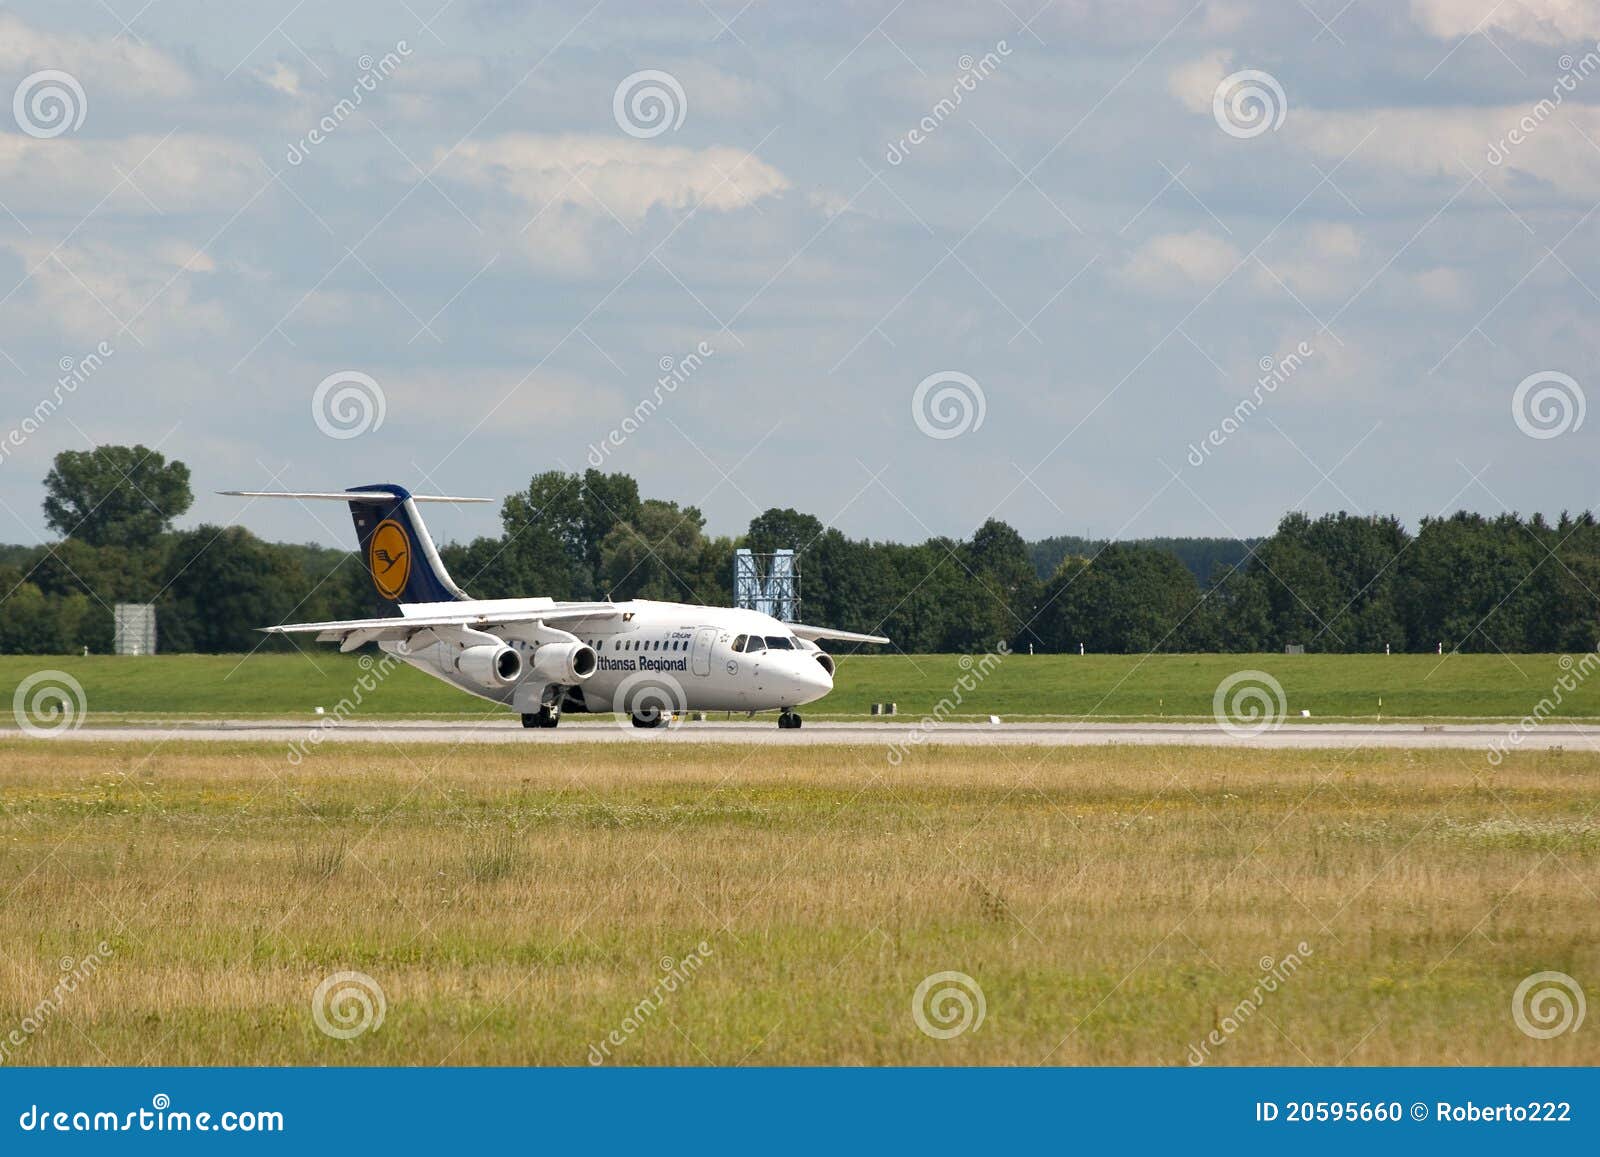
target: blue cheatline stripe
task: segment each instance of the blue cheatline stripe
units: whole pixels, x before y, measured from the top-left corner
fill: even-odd
[[[0,1143],[7,1152],[39,1152],[87,1143],[118,1151],[185,1144],[222,1152],[216,1141],[308,1153],[421,1152],[472,1143],[513,1146],[507,1152],[868,1152],[1084,1152],[1100,1146],[1111,1152],[1362,1153],[1595,1152],[1600,1138],[1600,1070],[1592,1069],[438,1069],[440,1068],[114,1069],[0,1069]],[[353,1059],[330,1040],[330,1065]],[[1532,1110],[1548,1120],[1515,1120]]]

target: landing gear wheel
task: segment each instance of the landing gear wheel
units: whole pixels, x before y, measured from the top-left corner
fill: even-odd
[[[779,729],[797,729],[801,727],[802,720],[800,715],[792,711],[784,711],[779,714],[778,723]]]
[[[559,724],[561,713],[560,708],[545,705],[536,713],[522,713],[521,719],[523,728],[554,728]]]
[[[668,721],[669,715],[657,707],[649,707],[642,711],[631,713],[632,725],[637,728],[654,728],[662,726]]]

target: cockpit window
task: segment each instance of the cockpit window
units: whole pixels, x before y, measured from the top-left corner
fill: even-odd
[[[765,645],[761,637],[756,635],[750,635],[747,640],[744,649],[745,652],[750,653],[760,652],[766,649]]]
[[[793,642],[789,637],[783,636],[767,636],[765,641],[768,648],[778,650],[790,650],[794,649]]]
[[[744,651],[747,640],[747,635],[739,635],[733,641],[731,648],[733,652],[740,653]]]

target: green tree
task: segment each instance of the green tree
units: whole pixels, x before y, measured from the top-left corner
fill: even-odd
[[[103,445],[88,451],[61,451],[44,481],[46,492],[43,508],[49,527],[94,546],[133,547],[147,545],[171,527],[172,521],[187,511],[192,502],[189,468],[180,461],[169,462],[160,454],[141,446]]]
[[[475,542],[472,549],[472,563],[463,574],[453,576],[471,593],[487,588],[501,595],[536,596],[569,599],[586,592],[582,579],[584,511],[580,475],[549,471],[534,476],[525,491],[508,496],[502,506],[503,539],[494,547]]]
[[[743,545],[759,554],[768,554],[780,549],[792,549],[802,556],[817,540],[824,530],[823,524],[814,516],[789,508],[770,508],[751,520]]]
[[[1253,554],[1223,580],[1223,599],[1232,615],[1230,634],[1253,649],[1277,650],[1291,643],[1322,651],[1374,652],[1389,644],[1398,649],[1406,644],[1406,631],[1397,595],[1398,567],[1412,540],[1395,518],[1337,513],[1312,520],[1301,512],[1286,513],[1272,537],[1257,544]]]
[[[606,474],[590,468],[583,476],[581,496],[581,521],[576,556],[584,569],[588,596],[597,597],[602,560],[602,546],[606,538],[617,525],[637,520],[640,504],[638,484],[632,477],[622,473]]]
[[[1423,519],[1414,544],[1403,558],[1399,596],[1414,648],[1426,650],[1441,642],[1447,650],[1524,652],[1544,632],[1543,617],[1548,611],[1554,576],[1559,568],[1529,528],[1513,513],[1490,519],[1460,511],[1446,519]]]
[[[1069,559],[1046,586],[1036,627],[1051,650],[1071,653],[1082,643],[1090,652],[1135,653],[1183,650],[1187,643],[1186,629],[1202,598],[1192,573],[1171,553],[1127,544],[1113,543],[1092,559]]]
[[[640,598],[701,603],[724,603],[728,600],[727,579],[717,572],[731,565],[731,540],[708,540],[703,533],[704,516],[695,506],[680,508],[674,503],[657,500],[642,501],[633,520],[615,525],[602,543],[602,587],[614,599]]]
[[[283,647],[279,640],[264,638],[255,628],[293,620],[297,609],[297,593],[308,589],[303,571],[294,555],[265,542],[241,528],[204,525],[176,534],[168,557],[163,596],[158,603],[158,648],[164,651],[247,652],[262,646]]]
[[[972,541],[959,550],[973,584],[971,611],[964,626],[950,642],[956,650],[986,649],[1003,640],[1022,647],[1040,639],[1030,625],[1043,585],[1035,573],[1026,543],[1018,532],[1004,522],[990,518],[975,532]]]

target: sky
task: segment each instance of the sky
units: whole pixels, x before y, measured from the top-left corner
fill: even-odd
[[[1600,415],[1584,419],[1600,336],[1600,4],[1592,0],[1298,0],[1292,3],[1041,0],[831,3],[417,0],[328,4],[97,0],[0,4],[0,208],[0,541],[43,541],[41,479],[59,450],[140,441],[190,465],[197,501],[180,523],[237,522],[268,538],[347,545],[344,521],[300,506],[217,497],[216,489],[331,489],[389,480],[422,492],[504,496],[544,469],[627,471],[648,495],[698,505],[713,533],[738,534],[761,509],[793,505],[858,538],[964,537],[991,515],[1038,536],[1262,535],[1288,510],[1395,513],[1408,523],[1456,509],[1572,512],[1594,506]],[[440,540],[497,531],[493,506],[429,511]]]

